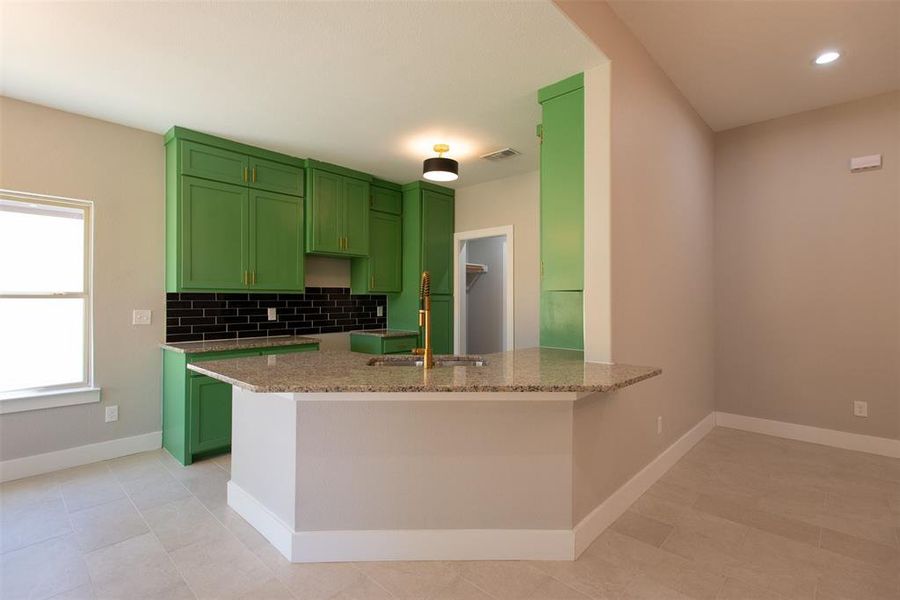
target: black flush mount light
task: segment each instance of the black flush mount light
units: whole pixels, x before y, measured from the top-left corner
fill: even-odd
[[[434,157],[426,159],[423,164],[423,177],[427,180],[439,182],[448,182],[458,180],[458,162],[452,159],[443,157],[442,154],[449,151],[449,146],[445,144],[434,144],[433,150],[438,153],[438,157]]]

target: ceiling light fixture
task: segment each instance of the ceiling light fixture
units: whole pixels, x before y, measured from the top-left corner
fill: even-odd
[[[829,50],[821,53],[816,57],[814,61],[816,65],[825,65],[833,62],[837,60],[841,56],[840,52],[833,50]]]
[[[450,150],[448,144],[434,144],[433,149],[439,156],[426,159],[423,164],[423,177],[429,181],[448,182],[458,180],[458,161],[441,156]]]

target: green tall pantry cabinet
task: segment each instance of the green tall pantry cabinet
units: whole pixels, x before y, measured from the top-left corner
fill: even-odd
[[[539,130],[541,140],[540,159],[540,241],[541,265],[540,346],[583,350],[584,228],[584,101],[583,74],[579,74],[541,89],[537,96],[542,108],[542,121]]]
[[[303,199],[305,174],[302,160],[174,126],[166,136],[166,290],[170,292],[204,291],[301,292],[304,288],[303,233],[304,212]]]
[[[435,353],[448,354],[453,353],[453,276],[454,190],[422,181],[418,181],[402,186],[402,292],[388,296],[388,324],[392,329],[418,330],[419,293],[421,272],[428,270],[431,276],[432,312],[432,341]]]

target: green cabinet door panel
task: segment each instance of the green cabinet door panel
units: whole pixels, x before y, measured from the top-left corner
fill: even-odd
[[[543,112],[540,177],[540,205],[542,280],[542,290],[583,290],[584,208],[584,130],[584,90],[580,88],[545,101],[542,105]]]
[[[369,282],[368,291],[385,293],[398,292],[402,289],[401,273],[402,259],[401,221],[398,215],[382,213],[372,211],[370,215],[370,252],[368,260]]]
[[[583,350],[583,293],[579,291],[547,291],[541,293],[540,312],[540,346],[547,347]]]
[[[306,218],[306,252],[341,253],[341,248],[343,204],[342,200],[343,188],[343,180],[342,176],[324,171],[313,170],[310,175],[310,188],[306,198],[307,211]]]
[[[433,350],[435,354],[452,354],[454,351],[454,347],[453,339],[454,335],[453,324],[453,295],[433,295],[431,299],[431,334]]]
[[[186,289],[232,290],[245,288],[244,273],[249,269],[247,262],[249,204],[247,187],[182,176],[181,187],[181,288]]]
[[[198,376],[190,378],[190,418],[192,449],[193,453],[202,453],[225,448],[231,444],[232,390],[232,385],[204,376]]]
[[[181,174],[209,179],[226,183],[245,184],[248,171],[248,156],[215,147],[188,141],[181,141],[180,164],[180,170]]]
[[[366,256],[369,252],[369,191],[370,186],[368,182],[348,177],[343,177],[343,213],[342,218],[344,242],[343,254],[359,256]]]
[[[262,291],[302,291],[304,287],[303,222],[303,206],[301,198],[273,192],[250,190],[249,264],[253,276],[250,289]]]
[[[396,190],[384,188],[373,185],[370,192],[371,201],[370,206],[371,210],[401,215],[402,197],[401,190]]]
[[[454,222],[454,197],[424,189],[422,193],[422,227],[423,233],[422,262],[423,270],[429,271],[431,278],[431,294],[453,294],[453,244]]]
[[[304,192],[304,169],[255,157],[249,157],[249,164],[250,170],[249,185],[253,188],[260,189],[297,196],[302,196]]]

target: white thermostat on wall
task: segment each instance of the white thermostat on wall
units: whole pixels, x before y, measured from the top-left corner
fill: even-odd
[[[882,165],[882,154],[871,155],[850,158],[850,172],[857,172],[867,170],[880,168]]]

